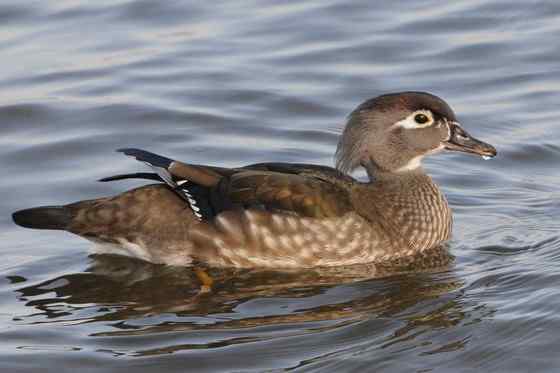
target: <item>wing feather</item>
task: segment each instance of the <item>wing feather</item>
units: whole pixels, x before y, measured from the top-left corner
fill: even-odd
[[[257,208],[262,210],[277,211],[308,217],[322,218],[339,216],[352,210],[349,194],[355,180],[330,167],[314,165],[281,163],[262,163],[239,168],[222,168],[184,163],[140,149],[128,148],[118,150],[148,165],[157,175],[149,176],[150,179],[159,178],[187,202],[195,215],[199,218],[209,219],[221,212],[242,208]],[[130,174],[104,179],[108,181],[135,176],[145,176],[149,174]]]

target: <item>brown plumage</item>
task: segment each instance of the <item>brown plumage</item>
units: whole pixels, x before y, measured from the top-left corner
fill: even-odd
[[[126,178],[145,178],[164,182],[131,190],[114,197],[80,202],[64,206],[35,208],[14,213],[14,221],[23,226],[42,229],[64,229],[101,244],[97,251],[134,256],[151,262],[181,265],[202,262],[213,266],[297,268],[387,262],[419,253],[443,243],[451,234],[451,212],[441,191],[424,172],[420,163],[421,157],[446,149],[492,156],[497,153],[494,148],[469,136],[456,121],[454,113],[444,101],[430,94],[418,92],[405,92],[378,97],[364,102],[351,115],[337,149],[337,168],[303,164],[265,163],[232,169],[183,163],[138,149],[122,149],[124,153],[152,166],[156,174],[141,173],[113,176],[102,181],[111,181]],[[366,169],[371,179],[367,182],[359,182],[346,173],[361,166]]]

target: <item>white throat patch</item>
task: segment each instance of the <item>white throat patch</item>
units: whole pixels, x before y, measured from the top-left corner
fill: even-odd
[[[445,146],[441,143],[438,147],[424,154],[414,157],[408,161],[408,163],[401,167],[395,170],[397,173],[410,171],[415,170],[422,166],[422,160],[425,156],[438,153],[444,150]]]
[[[421,162],[424,156],[425,155],[419,155],[409,160],[409,162],[403,166],[395,170],[396,173],[406,172],[418,169],[422,164]]]

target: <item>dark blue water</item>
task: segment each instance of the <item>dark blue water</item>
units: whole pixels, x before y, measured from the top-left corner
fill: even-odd
[[[536,1],[304,1],[191,2],[50,0],[23,3],[11,0],[0,3],[0,163],[3,171],[0,181],[0,371],[13,372],[73,371],[90,372],[129,371],[273,371],[294,368],[298,371],[451,372],[552,372],[560,370],[560,219],[559,129],[560,103],[560,3]],[[427,168],[445,191],[454,210],[455,228],[448,252],[456,258],[450,265],[430,271],[348,278],[315,272],[287,273],[236,271],[215,273],[217,288],[211,295],[197,295],[197,280],[191,269],[156,266],[123,257],[88,257],[89,243],[68,233],[24,230],[11,223],[11,211],[42,204],[58,204],[119,193],[139,183],[96,183],[103,176],[143,169],[113,150],[134,145],[190,162],[232,166],[265,161],[309,162],[329,165],[346,114],[367,97],[398,90],[427,90],[448,100],[470,133],[497,146],[500,156],[491,162],[464,155],[440,155],[427,160]]]

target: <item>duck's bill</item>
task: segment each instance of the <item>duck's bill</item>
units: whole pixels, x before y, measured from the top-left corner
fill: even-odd
[[[477,139],[468,134],[459,124],[455,122],[449,123],[450,136],[448,140],[443,143],[446,149],[452,151],[456,151],[470,153],[479,155],[485,158],[490,158],[496,156],[497,152],[493,146]]]

